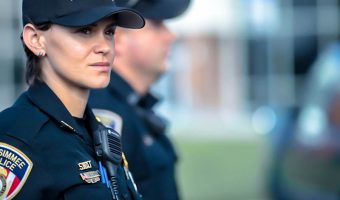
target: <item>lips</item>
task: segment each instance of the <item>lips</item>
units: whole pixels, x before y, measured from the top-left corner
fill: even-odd
[[[111,71],[111,64],[108,62],[95,62],[97,63],[93,63],[88,66],[92,67],[97,71],[101,72],[105,72],[106,73]]]
[[[90,64],[90,66],[97,67],[110,67],[111,66],[109,62],[98,62]]]

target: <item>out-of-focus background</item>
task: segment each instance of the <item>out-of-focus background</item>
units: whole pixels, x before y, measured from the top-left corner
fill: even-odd
[[[167,23],[177,33],[178,39],[173,46],[169,62],[169,72],[155,85],[154,91],[164,97],[164,102],[157,108],[171,121],[170,136],[174,141],[180,156],[178,174],[181,194],[184,200],[219,199],[244,200],[281,199],[335,200],[340,198],[340,48],[338,42],[340,30],[340,17],[339,0],[192,0],[191,8],[182,16]],[[14,100],[26,87],[23,77],[25,59],[20,41],[21,25],[21,0],[1,0],[0,5],[0,35],[1,39],[0,52],[0,109],[10,106]]]

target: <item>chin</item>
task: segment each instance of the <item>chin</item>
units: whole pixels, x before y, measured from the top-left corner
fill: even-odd
[[[163,67],[158,69],[155,73],[159,76],[161,76],[168,71],[168,67],[166,66]]]
[[[93,89],[99,89],[106,88],[108,86],[109,82],[104,82],[106,83],[101,83],[94,86]]]
[[[107,74],[99,76],[94,79],[91,80],[93,80],[91,86],[92,89],[99,89],[107,87],[110,81],[110,74]]]
[[[104,88],[108,86],[110,80],[108,79],[104,79],[106,80],[97,80],[89,84],[90,87],[88,88],[93,89],[99,89]]]

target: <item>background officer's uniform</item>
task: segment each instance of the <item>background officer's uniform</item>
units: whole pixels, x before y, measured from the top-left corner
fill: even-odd
[[[103,175],[100,171],[93,147],[92,132],[96,130],[99,124],[95,118],[91,110],[87,107],[85,113],[86,118],[83,120],[73,118],[59,99],[45,83],[36,81],[29,89],[28,91],[22,94],[13,106],[0,113],[0,199],[16,196],[15,199],[47,199],[51,200],[56,199],[87,199],[91,200],[98,199],[113,199],[109,188],[101,182]],[[121,165],[118,169],[118,183],[120,195],[120,199],[139,199],[139,195],[136,192],[130,179],[126,179],[126,173]]]
[[[95,90],[91,91],[91,96],[89,102],[91,106],[99,111],[96,115],[101,115],[100,110],[112,111],[122,117],[123,124],[121,132],[122,134],[122,144],[123,150],[129,162],[129,168],[132,174],[140,192],[145,199],[156,199],[161,200],[172,199],[178,199],[178,192],[176,186],[174,169],[177,157],[173,147],[165,134],[166,124],[164,120],[153,112],[153,106],[157,103],[157,99],[149,93],[142,97],[137,95],[130,85],[116,73],[112,72],[109,86],[104,90]],[[116,126],[114,121],[106,125]]]

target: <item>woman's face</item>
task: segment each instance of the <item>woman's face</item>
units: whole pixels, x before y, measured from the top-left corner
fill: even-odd
[[[106,19],[89,26],[74,28],[66,27],[53,24],[49,30],[41,32],[46,53],[46,56],[42,58],[41,66],[42,75],[42,79],[47,82],[54,84],[66,83],[68,86],[89,89],[106,87],[109,82],[111,68],[114,58],[114,41],[115,23],[113,19]]]

